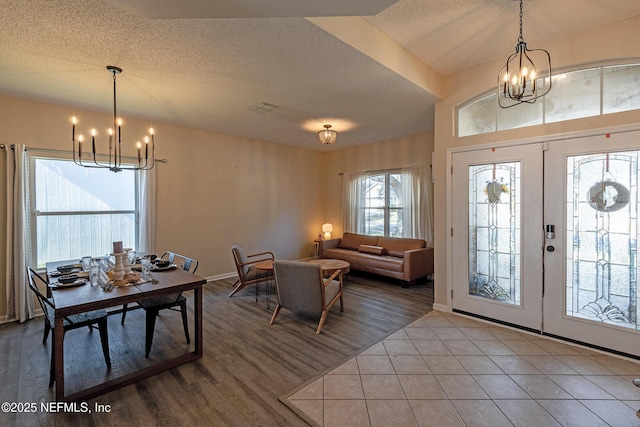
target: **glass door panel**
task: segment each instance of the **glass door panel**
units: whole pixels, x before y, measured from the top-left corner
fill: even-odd
[[[638,207],[637,203],[638,151],[632,151],[567,157],[567,216],[566,287],[567,303],[566,314],[570,316],[637,329],[637,311],[638,303],[636,271],[637,261]]]
[[[520,252],[520,245],[517,237],[520,232],[519,210],[520,206],[520,162],[509,162],[507,163],[476,165],[469,166],[469,234],[470,238],[469,255],[469,295],[485,298],[508,304],[521,305],[521,286],[519,266]]]

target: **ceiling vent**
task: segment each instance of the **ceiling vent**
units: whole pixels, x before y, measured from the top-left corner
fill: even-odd
[[[272,111],[276,108],[278,108],[278,106],[262,102],[256,104],[249,107],[248,106],[248,110],[258,113],[267,113]]]

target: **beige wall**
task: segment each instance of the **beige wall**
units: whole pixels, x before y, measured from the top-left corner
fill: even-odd
[[[450,295],[449,272],[456,266],[450,256],[450,213],[448,209],[449,196],[448,177],[450,150],[458,148],[479,145],[508,143],[531,139],[544,140],[550,136],[610,129],[620,126],[640,126],[640,110],[604,116],[588,118],[526,128],[509,130],[462,138],[455,138],[454,133],[456,106],[495,87],[498,71],[504,63],[495,61],[446,78],[448,96],[436,106],[435,153],[434,169],[436,181],[434,185],[435,209],[434,217],[435,225],[435,302],[437,308],[446,309],[451,307]],[[580,37],[570,39],[546,46],[540,46],[528,39],[531,48],[544,48],[550,51],[554,73],[564,68],[580,68],[578,65],[604,61],[614,62],[626,58],[636,58],[636,62],[640,62],[640,46],[637,42],[640,38],[640,16],[615,25],[609,26]],[[509,53],[505,51],[505,60]]]
[[[325,215],[323,221],[332,223],[334,227],[333,236],[341,236],[343,232],[342,223],[342,178],[341,173],[348,172],[372,171],[405,167],[416,165],[430,165],[433,151],[433,136],[429,134],[420,134],[413,136],[377,143],[364,145],[334,152],[325,153],[323,159],[323,184],[325,198],[323,199]],[[320,231],[322,222],[317,225],[317,235]]]
[[[157,163],[157,216],[156,253],[169,249],[198,259],[200,263],[198,273],[207,277],[235,272],[229,246],[238,241],[250,252],[270,250],[279,258],[292,259],[310,257],[313,252],[313,242],[325,221],[334,224],[334,236],[342,233],[342,181],[341,172],[388,169],[430,163],[434,140],[430,133],[337,151],[324,153],[139,120],[129,119],[123,127],[123,140],[143,134],[150,125],[156,129],[156,157],[167,159],[167,163]],[[0,130],[0,144],[22,143],[33,149],[61,150],[70,151],[70,119],[73,114],[79,117],[79,130],[83,123],[110,123],[109,115],[0,96]],[[5,174],[3,169],[0,180],[2,195],[2,218],[6,224]],[[4,283],[0,287],[0,318],[6,314],[6,294]],[[5,276],[5,266],[3,262],[0,266],[0,278]],[[3,241],[7,241],[4,227],[0,232]],[[2,244],[0,255],[4,260],[5,248]]]
[[[204,276],[213,276],[236,272],[229,249],[234,242],[240,242],[250,253],[270,250],[279,258],[292,259],[307,257],[313,253],[313,240],[324,220],[322,200],[318,196],[323,190],[321,153],[280,145],[130,119],[123,126],[123,140],[144,134],[146,127],[153,126],[156,130],[156,156],[167,159],[167,164],[157,163],[157,224],[156,251],[172,250],[199,259],[198,273]],[[108,125],[111,116],[64,107],[0,96],[0,144],[24,143],[27,147],[70,151],[71,128],[70,117],[76,114],[81,121],[79,125],[92,123]],[[0,264],[0,318],[6,314],[5,262]],[[5,163],[3,153],[0,185],[2,196],[0,215],[6,225]],[[0,241],[6,241],[6,229],[0,229]],[[1,244],[0,255],[5,259],[5,247]]]

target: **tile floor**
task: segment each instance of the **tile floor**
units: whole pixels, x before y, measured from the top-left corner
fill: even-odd
[[[633,379],[640,376],[640,363],[600,353],[554,340],[452,314],[433,311],[328,373],[301,388],[283,400],[307,420],[320,426],[354,427],[359,426],[536,426],[640,426],[636,411],[640,406],[640,389],[631,384]]]

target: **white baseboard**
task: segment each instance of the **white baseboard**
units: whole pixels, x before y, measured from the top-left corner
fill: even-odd
[[[225,273],[218,275],[204,277],[207,282],[207,283],[215,281],[220,280],[231,278],[236,278],[238,277],[236,272],[232,272],[234,273]]]
[[[7,315],[2,315],[4,316],[0,316],[0,324],[10,323],[19,321],[17,319],[9,320],[8,321]],[[39,317],[44,315],[44,314],[41,308],[37,308],[34,312],[34,318]]]
[[[433,309],[437,311],[452,313],[452,308],[447,305],[438,304],[434,303],[433,305]]]

